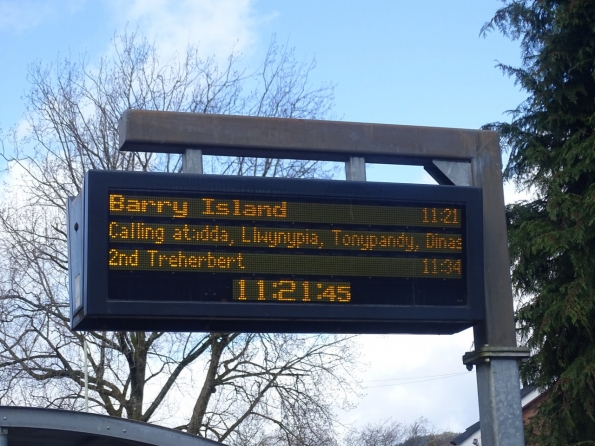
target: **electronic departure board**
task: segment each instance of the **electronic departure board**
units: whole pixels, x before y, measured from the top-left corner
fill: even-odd
[[[481,200],[480,189],[462,187],[192,175],[91,171],[86,176],[83,192],[69,204],[69,233],[72,321],[73,329],[187,330],[388,333],[394,332],[453,333],[483,319],[483,280]]]

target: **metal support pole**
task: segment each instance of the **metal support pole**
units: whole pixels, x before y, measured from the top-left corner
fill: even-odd
[[[432,160],[432,162],[424,166],[424,169],[436,180],[438,184],[444,185],[471,186],[471,168],[469,162],[457,162],[436,160]]]
[[[476,368],[479,402],[480,421],[482,445],[486,446],[495,445],[503,446],[508,445],[524,445],[524,432],[522,420],[522,411],[520,402],[519,379],[518,362],[513,359],[494,359],[487,363],[477,364]]]
[[[85,412],[89,412],[88,383],[88,347],[87,342],[85,337],[84,340],[84,374],[85,396]]]
[[[8,429],[6,428],[0,428],[0,446],[8,446]]]
[[[362,157],[351,157],[345,163],[346,180],[351,181],[366,181],[366,172],[365,159]]]
[[[198,149],[186,149],[182,156],[182,173],[188,173],[203,174],[203,164],[202,151]]]
[[[474,339],[475,351],[465,354],[463,361],[470,371],[475,364],[478,392],[482,446],[525,446],[524,440],[518,360],[529,355],[529,349],[517,348],[508,250],[501,171],[501,157],[498,139],[493,138],[485,141],[478,140],[478,156],[472,160],[469,173],[463,163],[433,162],[428,172],[435,171],[437,177],[456,185],[471,185],[481,187],[483,197],[484,247],[484,275],[486,306],[486,322],[474,327]]]
[[[484,238],[486,318],[485,322],[474,327],[475,356],[482,355],[482,350],[486,353],[480,362],[469,359],[469,363],[475,362],[476,366],[482,446],[525,446],[518,366],[518,356],[528,356],[528,349],[517,349],[506,225],[504,214],[504,199],[501,174],[502,164],[498,137],[478,138],[478,155],[471,161],[472,185],[482,187],[484,218]],[[497,353],[499,349],[511,351],[509,355]]]

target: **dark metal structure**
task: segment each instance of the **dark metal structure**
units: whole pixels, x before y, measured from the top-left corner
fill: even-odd
[[[208,446],[223,445],[223,444],[174,430],[149,424],[101,415],[63,410],[19,407],[0,406],[0,446],[83,446]]]
[[[120,150],[183,153],[184,172],[202,173],[202,154],[312,159],[346,161],[346,179],[365,181],[365,162],[421,165],[441,184],[478,187],[482,189],[483,207],[484,279],[486,320],[474,326],[475,350],[464,357],[464,363],[471,367],[476,366],[483,446],[523,446],[524,439],[518,383],[518,358],[530,354],[527,349],[517,348],[510,274],[501,169],[502,165],[498,134],[492,131],[469,130],[339,122],[192,114],[130,110],[123,115],[120,124]]]

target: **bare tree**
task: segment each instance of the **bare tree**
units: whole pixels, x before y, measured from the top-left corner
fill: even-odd
[[[9,168],[0,215],[0,296],[12,296],[0,300],[0,403],[76,409],[83,408],[84,389],[83,342],[89,343],[89,383],[91,410],[131,419],[165,423],[198,435],[240,445],[276,444],[299,445],[329,444],[335,421],[333,408],[337,401],[346,401],[354,387],[348,371],[357,363],[350,338],[334,336],[305,336],[281,334],[125,332],[69,332],[65,214],[66,197],[77,195],[87,169],[178,171],[180,167],[179,156],[119,152],[117,148],[117,122],[123,111],[130,108],[205,113],[225,113],[296,118],[322,118],[329,115],[333,99],[333,85],[312,86],[309,76],[315,64],[296,61],[293,51],[272,41],[262,66],[253,73],[242,67],[241,56],[233,52],[222,66],[213,57],[201,58],[196,47],[189,47],[182,56],[173,56],[164,64],[155,45],[130,32],[114,38],[110,53],[92,67],[84,56],[77,60],[68,57],[54,65],[33,64],[29,72],[30,90],[25,97],[27,108],[23,122],[3,137],[3,153]],[[322,164],[310,161],[220,158],[210,164],[211,171],[230,174],[303,177],[328,176],[333,173]]]
[[[349,431],[345,439],[345,446],[397,446],[405,440],[406,436],[406,426],[401,423],[389,419],[373,424],[368,424],[359,429],[353,429]]]
[[[367,424],[358,429],[353,429],[348,432],[344,439],[345,446],[449,446],[451,440],[457,436],[457,433],[447,432],[437,432],[432,426],[428,419],[421,417],[408,425],[389,419],[377,423]]]

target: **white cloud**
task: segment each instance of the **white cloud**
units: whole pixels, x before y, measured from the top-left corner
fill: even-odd
[[[86,0],[63,0],[59,1],[53,0],[0,0],[0,29],[10,29],[19,31],[23,31],[34,27],[65,14],[71,14],[81,9]]]
[[[504,199],[506,204],[510,204],[518,201],[525,200],[530,200],[535,198],[535,193],[530,190],[518,190],[513,182],[509,181],[504,183]]]
[[[478,420],[476,381],[475,372],[468,372],[462,362],[462,355],[471,348],[473,338],[472,329],[450,336],[426,336],[412,335],[362,336],[357,338],[365,361],[372,366],[360,376],[367,395],[360,400],[357,408],[342,415],[342,421],[359,426],[391,418],[396,421],[408,424],[422,416],[428,418],[438,429],[455,430],[461,431]]]
[[[228,56],[232,50],[246,52],[257,40],[257,28],[264,18],[258,18],[254,11],[254,0],[134,0],[127,2],[108,0],[109,4],[120,21],[120,26],[134,29],[138,27],[141,33],[151,41],[155,41],[163,55],[170,55],[184,51],[188,44],[199,44],[200,52],[206,56]]]

